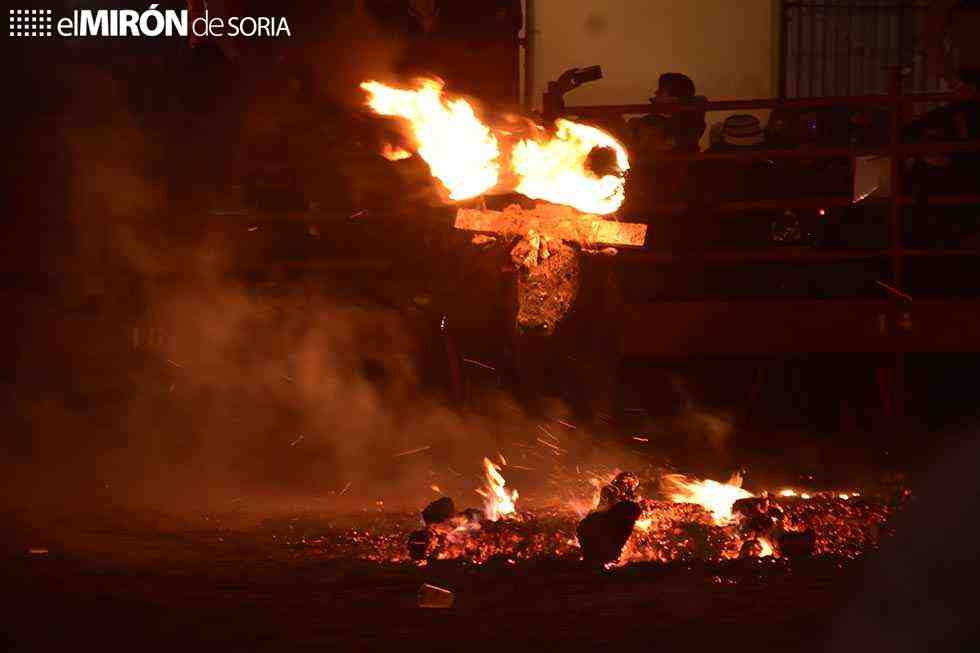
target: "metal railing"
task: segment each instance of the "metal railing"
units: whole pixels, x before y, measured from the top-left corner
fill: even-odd
[[[945,206],[980,205],[980,194],[911,197],[902,193],[902,161],[909,156],[980,151],[979,142],[902,143],[904,108],[914,104],[980,101],[980,95],[941,93],[902,93],[900,71],[892,70],[888,94],[790,99],[758,99],[694,102],[565,107],[562,115],[582,119],[614,118],[653,113],[730,111],[772,109],[815,109],[844,106],[888,108],[890,115],[887,144],[867,147],[810,147],[753,150],[744,152],[658,153],[651,158],[660,161],[730,160],[739,162],[784,159],[826,159],[874,155],[890,157],[890,196],[863,200],[888,206],[889,245],[887,249],[829,250],[775,247],[761,250],[706,250],[695,252],[649,250],[631,255],[654,264],[693,260],[723,262],[777,261],[782,262],[841,261],[887,257],[892,275],[890,292],[883,301],[868,302],[876,320],[891,313],[875,312],[874,306],[882,306],[881,311],[901,311],[896,323],[905,324],[912,319],[905,310],[922,312],[924,328],[917,342],[908,333],[869,346],[865,351],[890,351],[895,354],[891,389],[895,418],[905,415],[905,352],[910,351],[954,351],[980,348],[980,319],[967,318],[976,310],[976,300],[918,302],[915,309],[908,309],[910,298],[903,290],[906,258],[921,257],[966,257],[980,255],[980,249],[919,249],[903,247],[902,208],[910,205]],[[766,338],[756,316],[761,306],[795,312],[800,301],[787,298],[758,302],[737,299],[709,302],[659,302],[648,306],[631,305],[633,333],[623,332],[623,351],[645,355],[710,353],[718,355],[767,350]],[[661,324],[675,313],[684,315],[677,333],[690,334],[691,320],[720,313],[738,319],[746,318],[745,335],[727,349],[723,343],[728,328],[687,349],[677,339],[663,347],[649,341],[651,330],[637,325]],[[719,214],[734,214],[768,210],[846,207],[858,204],[848,196],[832,196],[779,198],[713,204],[696,208]],[[841,316],[851,314],[852,299],[806,301],[822,330],[840,324]],[[812,352],[833,349],[833,338],[819,329],[797,334],[792,328],[779,335],[786,340],[783,354],[796,347],[799,354],[808,351],[807,337],[817,342]],[[677,215],[679,219],[694,208],[686,201],[655,205],[657,212]],[[889,330],[869,330],[862,319],[851,325],[853,331],[868,331],[878,338]],[[922,349],[923,338],[943,345]],[[848,347],[847,334],[838,334],[841,346]],[[735,308],[744,304],[745,312]]]
[[[879,155],[891,158],[889,210],[890,246],[887,250],[875,250],[876,255],[887,255],[890,260],[893,283],[901,288],[905,257],[911,256],[962,256],[962,250],[913,250],[902,247],[902,207],[909,205],[933,205],[952,206],[980,204],[980,195],[966,194],[920,198],[903,195],[901,165],[903,159],[910,156],[950,153],[980,152],[980,142],[902,143],[903,108],[909,104],[947,102],[980,101],[980,96],[955,93],[902,93],[900,71],[893,70],[888,94],[821,98],[728,100],[685,103],[659,103],[566,107],[562,115],[580,118],[608,118],[652,113],[702,112],[771,109],[802,109],[846,106],[855,107],[883,107],[890,110],[889,139],[887,144],[876,146],[844,147],[811,147],[752,150],[743,152],[656,153],[651,159],[658,161],[727,160],[742,162],[787,159],[807,160]],[[728,214],[762,210],[844,207],[859,204],[846,198],[821,196],[720,203],[709,206],[710,212]],[[687,203],[656,204],[655,209],[659,212],[682,214],[691,208]],[[751,252],[713,252],[714,257],[732,261],[753,260]],[[826,253],[820,257],[825,260],[835,258],[832,254]]]

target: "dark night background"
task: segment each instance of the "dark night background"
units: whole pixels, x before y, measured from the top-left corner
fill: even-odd
[[[199,642],[213,648],[293,648],[299,643],[368,650],[418,638],[427,648],[484,649],[497,639],[595,650],[618,644],[701,648],[964,650],[977,627],[969,596],[977,580],[976,352],[909,354],[906,359],[908,407],[904,422],[893,421],[879,383],[892,364],[891,355],[822,353],[786,357],[624,358],[616,370],[616,420],[597,417],[581,361],[556,363],[543,382],[549,399],[529,407],[508,325],[511,284],[499,271],[508,253],[499,247],[478,251],[451,228],[452,210],[439,205],[425,166],[415,159],[392,167],[376,153],[398,130],[365,112],[358,82],[436,73],[490,112],[518,110],[520,1],[439,2],[440,28],[427,35],[404,1],[306,1],[228,3],[236,14],[288,16],[293,38],[238,41],[235,61],[213,43],[193,46],[181,39],[4,40],[6,143],[1,295],[7,307],[2,340],[10,346],[2,368],[3,566],[0,579],[12,607],[0,639],[14,650],[43,650],[101,638],[108,649],[156,639],[159,647]],[[448,470],[469,469],[517,432],[533,432],[540,413],[582,424],[582,462],[672,466],[717,479],[744,465],[761,481],[912,485],[915,497],[881,550],[846,568],[802,565],[796,577],[757,576],[739,592],[692,581],[686,570],[640,571],[625,580],[568,574],[551,586],[547,568],[522,579],[448,575],[481,596],[454,619],[418,614],[413,595],[422,573],[276,558],[244,536],[233,553],[215,553],[202,516],[224,515],[231,531],[253,527],[231,502],[258,502],[276,514],[352,486],[350,496],[327,509],[357,511],[385,496],[389,505],[418,509],[432,483],[452,483]],[[657,267],[628,252],[587,269],[597,278],[611,279],[627,299],[682,299],[716,293],[738,298],[853,295],[881,300],[878,264],[855,264],[821,276],[825,268],[687,263]],[[930,272],[912,272],[913,295],[976,297],[976,257],[964,257]],[[683,252],[754,240],[708,222],[685,226],[650,216],[671,247]],[[39,541],[73,542],[42,568],[22,552]],[[629,438],[646,431],[663,434],[652,455]],[[419,463],[392,457],[421,443],[431,446]],[[42,5],[60,14],[88,3],[50,1]],[[465,358],[493,364],[464,366],[461,382],[452,366]],[[101,2],[97,6],[145,8],[146,3]],[[538,492],[530,475],[519,483]]]

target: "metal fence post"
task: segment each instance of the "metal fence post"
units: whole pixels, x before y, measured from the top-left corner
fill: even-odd
[[[892,276],[892,282],[897,289],[903,290],[904,280],[902,225],[902,171],[903,157],[900,153],[902,122],[902,87],[901,68],[895,67],[890,71],[889,88],[890,112],[890,173],[891,191],[889,219],[890,227],[890,243],[889,254]],[[900,425],[904,419],[906,413],[905,378],[905,352],[900,350],[894,354],[893,393],[894,420]],[[893,314],[892,318],[897,320],[897,314]]]

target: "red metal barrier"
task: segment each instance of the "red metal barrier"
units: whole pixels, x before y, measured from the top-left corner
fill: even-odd
[[[766,302],[715,301],[630,305],[625,312],[633,317],[625,322],[621,345],[625,354],[664,356],[735,355],[754,353],[761,355],[836,351],[894,352],[893,404],[902,418],[905,404],[904,375],[906,351],[980,351],[980,318],[976,317],[977,300],[929,302],[929,328],[916,338],[909,336],[896,337],[867,328],[866,321],[844,319],[856,311],[854,300],[805,301],[807,319],[800,321],[800,300],[775,300]],[[901,163],[905,157],[935,153],[980,152],[980,142],[909,144],[901,143],[904,107],[919,103],[980,101],[980,94],[902,94],[898,69],[892,72],[889,94],[798,99],[770,99],[566,107],[562,115],[584,119],[688,111],[729,111],[771,109],[813,109],[839,106],[882,107],[890,110],[889,143],[876,148],[807,147],[723,153],[657,154],[653,160],[731,160],[818,159],[878,155],[891,157],[889,209],[890,247],[883,250],[816,250],[808,248],[778,248],[750,251],[705,251],[694,253],[653,251],[631,254],[632,259],[658,263],[689,261],[747,262],[752,261],[807,262],[889,258],[894,288],[886,301],[866,302],[876,316],[888,306],[908,307],[908,295],[903,292],[906,257],[966,257],[980,254],[977,250],[923,250],[902,247],[902,206],[920,204],[949,206],[980,204],[980,195],[913,198],[902,194]],[[849,197],[833,196],[733,202],[701,207],[714,213],[727,214],[764,210],[843,207],[854,204]],[[658,204],[655,211],[682,215],[691,209],[686,203]],[[715,333],[712,337],[691,339],[691,334]],[[676,333],[658,327],[677,323]],[[759,309],[764,306],[768,317],[759,320]],[[725,325],[717,329],[704,321]],[[677,307],[686,307],[676,316]]]
[[[917,198],[902,196],[900,167],[903,157],[918,155],[965,152],[980,152],[980,142],[952,143],[905,144],[901,143],[902,110],[908,104],[945,102],[980,101],[980,94],[948,93],[901,94],[900,73],[896,68],[893,72],[888,95],[877,95],[792,99],[761,99],[708,101],[687,103],[667,102],[639,104],[566,107],[563,115],[584,118],[647,114],[653,111],[664,113],[695,111],[723,111],[784,108],[789,109],[821,108],[839,106],[881,106],[890,109],[889,143],[878,147],[803,147],[792,149],[771,149],[742,152],[658,153],[651,158],[660,161],[713,160],[755,161],[779,159],[820,159],[876,155],[891,156],[891,193],[888,199],[891,242],[888,252],[895,284],[902,287],[903,258],[910,254],[901,245],[901,206],[919,203]],[[706,207],[713,213],[737,213],[759,210],[799,208],[826,208],[852,205],[851,200],[839,197],[809,197],[724,203]],[[925,198],[926,205],[961,205],[980,204],[980,196],[971,195]],[[657,204],[655,211],[676,214],[685,213],[689,207],[684,203]],[[936,250],[936,256],[960,256],[960,250]],[[739,260],[739,251],[721,254],[729,260]]]

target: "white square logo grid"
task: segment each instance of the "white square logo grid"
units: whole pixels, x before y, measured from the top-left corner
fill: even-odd
[[[10,9],[9,14],[9,37],[49,37],[53,35],[53,22],[52,9]]]

